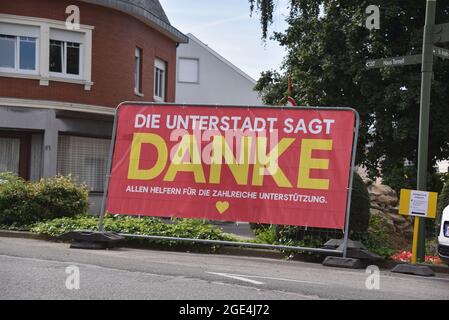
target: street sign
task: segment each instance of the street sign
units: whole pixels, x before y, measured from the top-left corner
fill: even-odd
[[[366,62],[366,68],[368,69],[372,69],[390,67],[400,67],[406,65],[411,65],[420,64],[422,60],[422,55],[418,54],[419,55],[413,55],[400,57],[386,58],[384,59],[370,60]]]
[[[444,23],[446,24],[438,24],[434,26],[434,43],[438,43],[449,42],[449,23]]]
[[[400,201],[399,213],[402,215],[420,217],[435,219],[436,217],[437,202],[438,194],[434,192],[430,192],[413,190],[408,190],[404,189],[401,190]]]
[[[449,59],[449,50],[447,49],[442,48],[435,46],[434,47],[434,55],[441,58],[445,59]]]

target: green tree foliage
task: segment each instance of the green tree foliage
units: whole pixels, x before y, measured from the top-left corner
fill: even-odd
[[[286,20],[289,26],[285,32],[276,32],[272,36],[288,51],[281,71],[270,70],[263,73],[256,86],[267,104],[276,104],[284,98],[287,90],[287,76],[292,77],[293,85],[292,95],[301,105],[322,106],[345,106],[357,109],[362,120],[357,163],[366,165],[372,176],[390,176],[394,179],[402,179],[404,175],[404,162],[408,159],[412,166],[405,172],[409,176],[415,176],[417,159],[420,88],[421,78],[419,65],[369,70],[365,68],[366,60],[422,53],[422,32],[425,21],[425,1],[391,0],[347,0],[343,1],[327,0],[291,0],[290,13]],[[432,85],[432,95],[429,148],[429,172],[433,172],[436,161],[449,158],[449,144],[447,138],[449,131],[449,61],[435,58],[435,75]],[[276,13],[276,0],[250,0],[251,10],[260,13],[264,38],[268,36],[267,29]],[[367,15],[364,10],[370,5],[378,5],[381,10],[381,30],[368,30],[365,26]],[[437,23],[449,22],[449,0],[439,0],[437,4]]]
[[[350,211],[350,231],[357,233],[365,233],[368,229],[371,215],[370,214],[370,200],[368,191],[366,186],[359,174],[355,173],[353,181],[353,188],[351,204]]]

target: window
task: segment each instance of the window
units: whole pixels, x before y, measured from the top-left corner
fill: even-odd
[[[72,174],[80,183],[86,183],[92,192],[103,192],[104,188],[104,183],[107,172],[107,168],[110,144],[110,139],[104,139],[72,136],[66,135],[61,135],[58,139],[57,166],[58,173],[65,175]]]
[[[27,133],[12,131],[11,132],[5,131],[0,131],[0,172],[10,172],[19,176],[27,180],[30,178],[30,173],[31,167],[30,156],[32,152],[31,147],[31,134]]]
[[[80,76],[80,52],[81,44],[79,43],[62,41],[58,40],[50,40],[49,68],[50,72],[59,74],[59,76]]]
[[[142,60],[142,49],[138,48],[136,48],[135,53],[135,76],[134,89],[136,94],[141,94],[142,90],[141,91],[142,86],[141,88]]]
[[[166,81],[166,63],[160,59],[156,59],[155,61],[154,76],[154,97],[155,101],[161,102],[165,101]]]
[[[194,83],[198,84],[199,82],[199,61],[198,59],[188,58],[181,58],[179,59],[178,70],[178,82],[189,83]]]
[[[37,73],[37,39],[33,37],[15,36],[0,34],[0,70],[5,72],[26,73]]]
[[[10,172],[17,175],[19,174],[20,164],[20,138],[6,137],[0,137],[0,172]]]

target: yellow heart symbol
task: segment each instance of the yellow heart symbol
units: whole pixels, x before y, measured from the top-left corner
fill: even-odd
[[[216,203],[216,207],[219,213],[222,214],[228,210],[230,206],[229,202],[225,201],[227,202],[218,202]]]

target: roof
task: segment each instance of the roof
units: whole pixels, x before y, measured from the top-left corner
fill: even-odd
[[[250,76],[233,64],[225,58],[211,48],[193,35],[194,34],[188,33],[187,36],[190,40],[192,40],[207,51],[214,56],[219,60],[228,66],[240,75],[255,85],[257,82]]]
[[[133,16],[155,29],[159,31],[178,43],[188,43],[188,37],[172,26],[159,1],[160,0],[80,0],[80,1],[103,6],[118,10]]]

